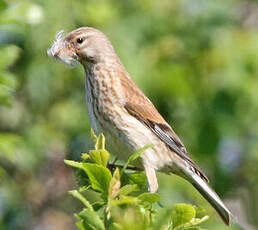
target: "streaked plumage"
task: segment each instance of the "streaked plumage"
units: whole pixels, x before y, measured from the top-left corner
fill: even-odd
[[[116,153],[121,159],[127,159],[129,155],[148,144],[154,144],[154,147],[145,151],[141,157],[141,164],[144,168],[148,181],[150,192],[156,192],[158,188],[158,184],[156,174],[157,170],[169,173],[174,173],[188,180],[211,204],[215,208],[226,224],[230,223],[231,213],[226,207],[217,195],[208,185],[208,178],[201,170],[197,164],[190,158],[182,142],[170,126],[159,113],[151,102],[131,79],[122,64],[109,41],[103,33],[93,28],[87,27],[83,27],[73,31],[64,37],[61,32],[56,36],[56,40],[48,51],[49,55],[54,56],[63,62],[70,65],[74,65],[80,62],[84,67],[86,74],[86,96],[88,112],[92,127],[96,133],[103,132],[107,138],[109,143],[113,146],[112,151]]]

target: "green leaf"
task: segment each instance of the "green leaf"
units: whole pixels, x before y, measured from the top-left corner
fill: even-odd
[[[83,222],[76,222],[76,225],[79,230],[88,230],[84,228]]]
[[[117,167],[110,182],[109,189],[109,198],[113,199],[117,194],[120,188],[121,184],[120,179],[120,175],[119,170]]]
[[[97,211],[105,205],[107,203],[100,201],[96,201],[98,202],[94,202],[92,205],[93,209],[96,211]]]
[[[97,137],[93,130],[92,128],[90,133],[91,135],[91,137],[95,143],[95,150],[105,150],[105,137],[102,133],[98,136]]]
[[[85,171],[89,178],[92,188],[98,191],[103,192],[105,197],[108,195],[108,191],[110,182],[112,177],[111,172],[106,168],[101,165],[87,163],[83,163],[83,170]]]
[[[95,131],[91,128],[90,134],[93,141],[96,143],[98,138],[94,132]]]
[[[148,144],[150,145],[147,145],[136,152],[129,157],[127,161],[124,165],[124,166],[121,171],[121,174],[123,174],[123,173],[130,163],[138,158],[143,152],[149,148],[151,148],[155,145],[152,144]]]
[[[159,197],[161,196],[155,193],[143,193],[137,197],[143,204],[151,205],[158,202],[161,198]]]
[[[207,219],[208,221],[209,216],[205,215],[207,216],[205,216],[201,218],[195,218],[189,223],[185,224],[184,228],[185,227],[188,227],[198,225],[206,221]]]
[[[202,218],[206,215],[206,211],[203,207],[197,206],[199,207],[195,206],[194,207],[196,211],[196,218]]]
[[[172,219],[174,229],[175,227],[183,225],[190,222],[193,218],[195,218],[196,213],[195,209],[192,205],[186,204],[177,204],[173,207],[172,212]]]
[[[82,186],[80,187],[79,188],[79,192],[81,193],[86,191],[91,187],[89,186]]]
[[[79,187],[80,185],[79,190],[79,192],[84,192],[85,188],[87,191],[90,187],[91,188],[90,180],[89,179],[87,175],[84,170],[76,170],[75,172],[76,180]]]
[[[128,196],[120,196],[120,199],[114,200],[113,199],[110,203],[110,206],[123,205],[130,205],[139,203],[139,201],[136,197]]]
[[[76,190],[72,190],[68,192],[70,193],[68,194],[70,194],[79,200],[84,204],[84,206],[88,208],[88,209],[93,211],[94,210],[93,208],[87,199],[80,193]]]
[[[90,158],[90,155],[87,153],[82,153],[81,156],[82,160],[85,161]]]
[[[129,175],[129,183],[132,184],[136,184],[139,188],[141,190],[146,190],[147,192],[147,179],[145,174],[143,173],[133,173]]]
[[[133,192],[138,191],[139,191],[139,189],[137,185],[136,184],[130,185],[132,184],[128,184],[126,185],[121,188],[120,189],[118,193],[120,195],[127,195]]]
[[[95,162],[95,163],[103,166],[106,167],[110,157],[110,155],[108,151],[104,149],[100,149],[102,150],[91,150],[89,154],[92,161]]]
[[[198,225],[206,221],[209,217],[210,216],[204,216],[204,217],[200,219],[198,218],[194,218],[190,221],[186,223],[180,225],[174,228],[174,230],[177,230],[186,229],[184,230],[193,229],[191,228],[195,229],[195,227],[199,227],[195,225]],[[191,226],[196,226],[194,227]]]
[[[96,212],[88,209],[85,209],[78,214],[78,215],[83,222],[86,226],[90,227],[90,229],[95,230],[105,230],[104,224],[102,220],[100,218]]]
[[[87,175],[88,175],[90,182],[91,187],[94,189],[103,193],[104,197],[107,197],[110,181],[112,177],[111,172],[106,168],[101,165],[90,163],[84,163],[68,160],[63,161],[68,165],[84,170]]]
[[[76,168],[83,169],[83,163],[82,162],[78,162],[70,160],[64,160],[64,163],[68,165]]]
[[[104,150],[105,148],[105,136],[101,133],[98,137],[95,145],[95,149],[98,150]]]

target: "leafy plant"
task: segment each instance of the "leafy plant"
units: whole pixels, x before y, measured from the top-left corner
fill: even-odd
[[[129,165],[140,156],[143,151],[152,146],[147,146],[133,154],[124,165],[123,167],[113,167],[109,164],[110,154],[105,148],[105,138],[103,134],[96,136],[92,130],[91,135],[95,143],[95,149],[90,151],[89,154],[83,153],[81,162],[66,160],[64,162],[68,165],[76,168],[80,171],[77,174],[80,186],[78,190],[73,190],[69,193],[82,202],[84,207],[80,212],[75,215],[78,220],[76,224],[80,230],[99,230],[110,229],[114,230],[125,229],[135,229],[139,230],[143,229],[156,230],[160,229],[173,230],[182,230],[186,229],[197,230],[203,229],[197,225],[207,220],[208,216],[199,215],[199,209],[189,204],[177,204],[172,208],[161,208],[159,204],[161,197],[156,193],[149,193],[143,184],[147,183],[146,178],[144,173],[139,173],[128,169]],[[89,190],[99,195],[99,200],[94,202],[89,201],[86,197]]]

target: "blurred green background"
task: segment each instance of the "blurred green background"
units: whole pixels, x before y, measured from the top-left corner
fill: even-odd
[[[75,229],[73,213],[80,205],[66,193],[76,185],[72,170],[63,164],[63,158],[79,159],[81,152],[86,152],[94,146],[89,137],[90,126],[87,115],[84,92],[84,75],[82,67],[70,69],[48,57],[45,52],[50,46],[57,31],[62,30],[68,32],[81,26],[94,26],[107,34],[128,71],[136,82],[151,99],[182,139],[188,150],[210,178],[211,184],[231,209],[246,230],[255,230],[258,224],[258,1],[222,0],[129,0],[36,0],[32,1],[0,0],[0,230],[19,229],[40,230]],[[187,202],[205,207],[211,218],[204,226],[208,229],[227,229],[212,209],[191,186],[182,179],[175,176],[159,175],[162,203],[169,205],[181,202]]]

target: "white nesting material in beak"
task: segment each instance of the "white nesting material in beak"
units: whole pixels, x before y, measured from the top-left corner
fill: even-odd
[[[73,67],[77,66],[79,63],[77,54],[70,49],[68,49],[69,45],[65,40],[64,33],[64,32],[63,30],[57,33],[55,37],[55,40],[52,45],[47,51],[47,54],[56,58],[66,65]]]

